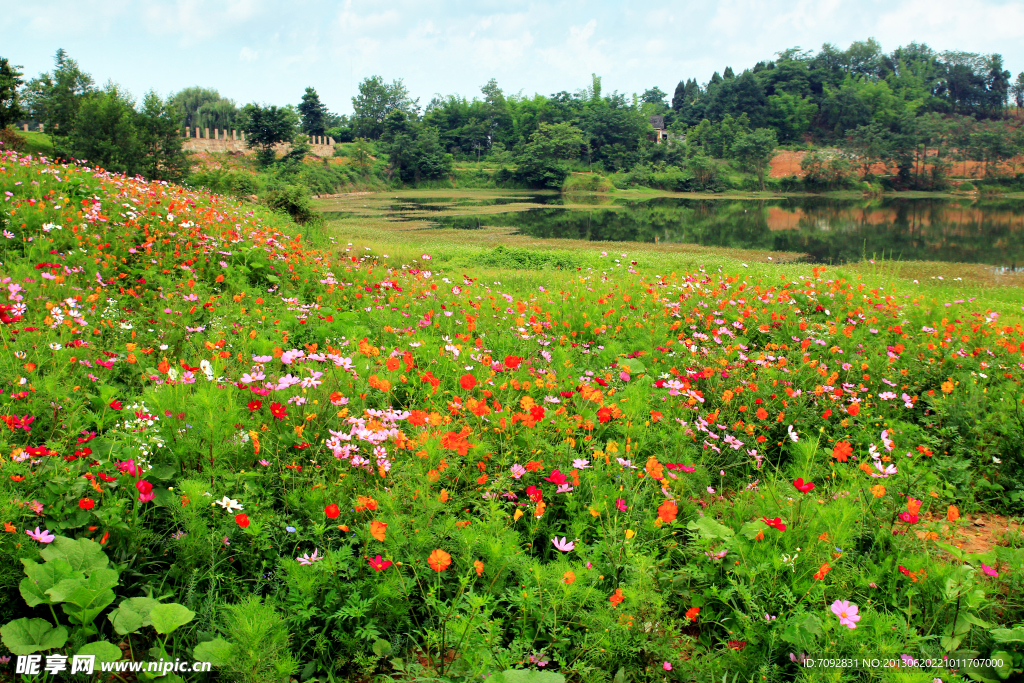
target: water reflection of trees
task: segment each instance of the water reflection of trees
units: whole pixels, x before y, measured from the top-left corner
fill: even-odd
[[[667,198],[628,202],[620,200],[618,209],[577,211],[558,209],[543,209],[473,218],[472,224],[461,225],[459,218],[442,221],[454,227],[477,227],[482,224],[515,227],[519,232],[536,237],[601,241],[631,241],[689,243],[708,246],[802,252],[821,262],[841,262],[881,256],[906,260],[931,260],[1007,264],[1024,261],[1024,202],[1006,200],[990,203],[968,203],[950,200],[886,198],[854,201],[812,197],[771,200],[695,200]]]

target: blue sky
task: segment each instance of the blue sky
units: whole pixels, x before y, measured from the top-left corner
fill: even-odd
[[[936,48],[1001,53],[1014,76],[1024,68],[1024,1],[981,0],[725,0],[715,3],[653,0],[642,2],[450,0],[445,2],[330,0],[36,0],[22,3],[0,0],[6,6],[0,14],[0,54],[23,66],[27,77],[52,68],[53,53],[61,46],[100,84],[112,79],[138,96],[151,87],[163,95],[191,85],[212,87],[241,104],[252,101],[277,104],[297,103],[306,85],[314,86],[330,110],[348,114],[360,79],[377,73],[388,80],[400,77],[424,106],[435,93],[473,96],[493,76],[506,93],[543,94],[586,87],[593,71],[602,76],[604,91],[638,92],[656,85],[670,94],[678,80],[693,77],[702,83],[729,64],[737,72],[790,46],[817,49],[827,41],[844,48],[852,41],[875,37],[886,51],[916,40]]]

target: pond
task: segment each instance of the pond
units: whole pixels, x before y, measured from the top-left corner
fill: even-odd
[[[802,253],[815,262],[836,263],[872,258],[980,263],[1008,269],[1024,268],[1024,200],[975,201],[954,199],[885,197],[876,199],[848,200],[818,197],[779,198],[766,200],[657,198],[634,200],[603,198],[597,207],[579,207],[577,200],[556,196],[528,196],[473,203],[465,199],[397,200],[384,206],[384,215],[392,220],[429,220],[432,225],[460,229],[507,227],[516,233],[540,238],[697,244],[707,246]],[[454,216],[462,206],[493,206],[488,212]],[[516,202],[533,204],[533,209],[515,210]],[[568,200],[578,206],[557,208]]]

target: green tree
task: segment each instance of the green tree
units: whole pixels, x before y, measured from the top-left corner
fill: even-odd
[[[198,86],[191,86],[176,93],[170,97],[171,104],[177,107],[180,112],[180,125],[190,130],[195,128],[230,129],[237,125],[238,109],[234,101],[228,98],[222,97],[216,89],[205,88]]]
[[[387,172],[389,179],[397,176],[402,182],[417,182],[421,180],[440,179],[451,174],[454,160],[451,154],[446,153],[441,143],[438,128],[422,124],[401,111],[396,110],[391,112],[385,122],[379,146],[389,159]]]
[[[73,124],[76,120],[79,108],[86,96],[95,91],[92,77],[80,69],[77,62],[69,57],[64,49],[59,49],[55,56],[55,67],[52,72],[44,73],[28,82],[23,92],[25,101],[29,114],[36,120],[44,124],[45,131],[49,133],[56,153],[67,153],[66,142],[72,133]]]
[[[554,124],[541,123],[537,131],[533,133],[529,143],[525,145],[515,159],[517,167],[515,176],[518,181],[534,187],[561,187],[569,172],[563,162],[578,157],[586,145],[584,131],[570,124],[565,122]]]
[[[1020,72],[1010,87],[1010,92],[1013,97],[1018,109],[1024,108],[1024,72]]]
[[[254,103],[244,106],[241,112],[244,121],[242,128],[246,134],[247,145],[250,149],[258,147],[257,158],[260,164],[266,166],[273,162],[275,157],[274,146],[280,143],[291,141],[295,133],[297,118],[293,110],[287,107],[281,108],[273,105],[269,106],[263,106]]]
[[[135,103],[131,96],[117,85],[108,83],[102,90],[88,94],[79,105],[76,117],[67,140],[68,150],[73,156],[91,165],[101,167],[114,172],[134,174],[138,171],[138,165],[141,154],[141,147],[135,122],[136,114]]]
[[[767,102],[767,123],[776,130],[781,141],[798,141],[809,128],[813,119],[817,113],[819,107],[808,97],[802,97],[795,93],[782,91],[777,94],[769,96]]]
[[[297,108],[301,123],[301,130],[309,136],[321,136],[325,134],[325,121],[327,113],[326,106],[322,104],[316,90],[312,87],[306,87],[300,103]]]
[[[172,181],[180,181],[187,175],[189,163],[182,147],[183,141],[179,131],[180,111],[170,98],[163,100],[154,92],[150,91],[145,95],[141,108],[136,117],[136,136],[139,146],[139,157],[135,171],[147,178]]]
[[[384,122],[392,112],[399,111],[407,115],[414,114],[418,109],[418,100],[412,100],[401,79],[396,79],[389,85],[381,77],[376,75],[364,79],[359,86],[359,94],[352,98],[354,117],[354,132],[356,136],[374,139],[380,138],[384,131]]]
[[[640,98],[642,102],[657,105],[666,105],[665,98],[667,97],[667,93],[663,92],[659,87],[656,86],[646,90]]]
[[[871,168],[882,160],[886,153],[888,141],[888,128],[876,123],[860,126],[847,133],[844,148],[848,155],[859,164],[862,178],[867,179],[871,174]]]
[[[762,191],[765,191],[765,172],[774,154],[778,143],[775,131],[769,128],[759,128],[747,133],[741,134],[733,143],[730,150],[732,157],[738,161],[746,168],[756,173]]]
[[[25,82],[20,78],[23,74],[18,66],[12,66],[7,58],[0,57],[0,130],[16,122],[23,114],[20,104],[19,95],[19,88]]]

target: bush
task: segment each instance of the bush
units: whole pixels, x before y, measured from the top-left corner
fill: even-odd
[[[594,192],[608,192],[614,190],[615,187],[610,180],[601,174],[591,173],[573,173],[566,178],[562,186],[561,191],[567,194],[579,192],[579,193]]]
[[[24,150],[26,143],[25,138],[20,135],[11,127],[0,128],[0,149],[20,152]]]

